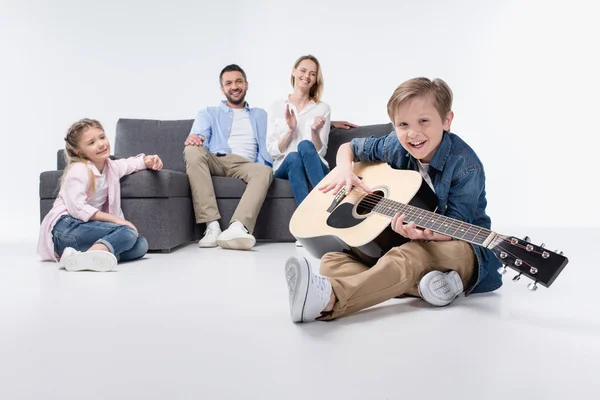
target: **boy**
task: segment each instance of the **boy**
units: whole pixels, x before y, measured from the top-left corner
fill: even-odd
[[[285,271],[289,294],[290,313],[294,322],[335,319],[402,295],[418,296],[435,306],[447,306],[464,290],[465,295],[496,290],[502,285],[501,276],[497,271],[500,264],[490,250],[434,232],[417,228],[413,222],[404,223],[405,215],[396,215],[391,222],[392,230],[412,241],[389,251],[370,268],[346,253],[328,253],[321,260],[320,276],[313,273],[306,259],[291,258],[286,261]],[[359,138],[341,146],[337,155],[337,172],[332,183],[318,188],[320,191],[337,193],[345,185],[347,193],[354,185],[370,193],[370,189],[352,172],[352,161],[385,161],[394,168],[417,170],[438,196],[438,213],[469,223],[490,229],[491,221],[485,210],[487,202],[486,197],[484,168],[474,151],[461,139],[449,131],[453,119],[451,90],[445,82],[439,79],[415,78],[401,84],[388,101],[387,111],[396,131],[380,138]]]

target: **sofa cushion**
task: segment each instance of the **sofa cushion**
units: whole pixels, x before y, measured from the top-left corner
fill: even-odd
[[[181,197],[190,197],[191,195],[188,178],[186,174],[178,171],[164,170],[157,171],[143,170],[126,176],[121,179],[121,198],[158,198]],[[40,199],[54,199],[58,194],[59,189],[58,187],[63,171],[47,171],[40,174]]]
[[[179,197],[191,197],[188,176],[183,172],[162,169],[158,171],[144,170],[125,176],[121,180],[121,194],[122,198],[156,198]]]
[[[151,154],[158,154],[163,161],[164,169],[183,172],[186,171],[183,157],[184,143],[191,130],[194,121],[193,119],[168,121],[140,119],[119,119],[117,123],[114,150],[114,155],[119,158],[124,158],[136,155],[140,153]]]
[[[346,143],[355,138],[372,136],[379,137],[386,135],[393,131],[393,125],[390,123],[386,124],[368,125],[357,128],[343,129],[334,128],[330,132],[327,151],[325,158],[328,162],[331,170],[335,167],[336,163],[337,150],[342,144]]]

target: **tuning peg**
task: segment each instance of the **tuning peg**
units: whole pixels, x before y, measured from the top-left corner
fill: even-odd
[[[563,251],[560,251],[558,254],[562,256],[564,254]]]
[[[532,282],[527,285],[528,290],[532,291],[536,291],[538,287],[537,284],[537,282]]]
[[[545,243],[543,243],[539,246],[542,248],[545,248]]]
[[[521,277],[522,274],[520,272],[519,274],[514,277],[513,277],[512,281],[515,282],[519,281]]]
[[[506,274],[508,270],[507,271],[506,265],[501,265],[503,266],[497,269],[498,273],[502,275]]]
[[[525,236],[523,240],[528,243],[531,243],[531,240],[529,236]]]

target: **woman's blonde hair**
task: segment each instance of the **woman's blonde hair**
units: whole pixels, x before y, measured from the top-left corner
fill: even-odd
[[[434,102],[434,105],[442,120],[445,121],[452,108],[453,94],[446,82],[438,78],[432,80],[422,77],[407,80],[398,86],[388,101],[387,108],[388,115],[392,122],[394,122],[395,115],[399,107],[403,104],[417,97],[426,97],[431,96]]]
[[[317,66],[316,81],[309,91],[309,98],[318,103],[322,96],[324,85],[324,83],[320,64],[316,57],[312,55],[304,55],[297,59],[294,65],[295,70],[303,60],[310,60],[314,62]],[[293,88],[295,83],[295,79],[292,73],[291,75],[291,83]]]
[[[60,187],[64,182],[64,180],[69,169],[75,162],[83,162],[88,168],[90,176],[90,185],[88,193],[88,196],[95,192],[95,180],[93,171],[88,164],[88,159],[82,154],[78,154],[78,147],[80,138],[88,129],[95,128],[105,131],[98,120],[84,118],[71,125],[64,139],[65,143],[65,160],[67,165],[60,181]]]

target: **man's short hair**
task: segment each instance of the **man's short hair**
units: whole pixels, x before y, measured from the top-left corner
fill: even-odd
[[[243,69],[236,64],[231,64],[224,67],[219,76],[219,82],[222,86],[222,77],[225,72],[229,72],[236,71],[240,72],[247,82],[247,78],[245,73]]]

